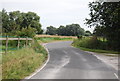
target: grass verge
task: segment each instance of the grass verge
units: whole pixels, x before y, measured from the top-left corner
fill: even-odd
[[[39,44],[36,40],[33,45],[32,43],[32,46],[31,46],[17,50],[10,52],[9,53],[5,55],[4,53],[2,56],[2,79],[22,79],[29,75],[33,72],[45,62],[47,58],[47,53],[45,49],[41,46]]]
[[[89,48],[84,48],[84,47],[77,47],[76,45],[75,47],[80,48],[81,50],[84,50],[84,51],[96,52],[96,53],[110,53],[110,54],[120,54],[119,52],[116,52],[116,51],[100,50],[100,49],[89,49]],[[74,46],[74,45],[73,45]]]

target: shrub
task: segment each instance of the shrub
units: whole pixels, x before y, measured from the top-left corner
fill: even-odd
[[[78,39],[74,40],[73,45],[79,47],[83,47],[93,49],[106,49],[107,45],[107,43],[103,41],[98,40],[97,37],[85,37],[87,38],[83,38],[80,40]]]
[[[78,35],[77,37],[78,39],[82,39],[83,36],[82,35]]]

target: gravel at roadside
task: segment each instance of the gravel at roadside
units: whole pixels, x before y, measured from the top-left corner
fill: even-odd
[[[118,55],[116,54],[110,54],[102,53],[98,53],[86,51],[87,52],[92,54],[102,61],[111,66],[117,70],[118,70]]]

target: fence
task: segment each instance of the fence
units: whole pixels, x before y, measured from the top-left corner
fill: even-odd
[[[10,43],[7,41],[12,40],[17,40],[18,41],[17,43],[17,47],[19,50],[20,46],[20,40],[22,40],[26,41],[25,47],[26,46],[28,45],[28,40],[33,41],[33,39],[31,38],[25,37],[27,38],[14,37],[16,38],[11,38],[7,36],[6,37],[4,36],[6,38],[0,38],[0,42],[1,41],[5,40],[6,41],[5,44],[5,54],[7,54],[8,47],[8,43]]]

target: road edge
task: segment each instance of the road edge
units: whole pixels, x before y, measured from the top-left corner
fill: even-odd
[[[116,68],[111,64],[109,64],[104,60],[100,57],[97,55],[101,55],[95,52],[87,51],[86,51],[79,48],[77,48],[81,50],[94,56],[101,61],[110,66],[116,70],[118,71],[118,68]],[[71,47],[76,48],[78,47],[71,46]],[[103,56],[105,56],[104,54]],[[93,53],[94,53],[94,54],[93,55]],[[107,57],[107,56],[106,55],[106,57]]]
[[[114,73],[115,77],[119,80],[119,75],[118,75],[118,68],[117,69],[115,67],[114,68],[112,64],[109,64],[98,56],[97,56],[97,54],[92,54],[97,52],[94,52],[92,53],[91,51],[84,51],[84,50],[82,50],[83,51],[92,55],[95,56],[95,57],[106,64],[110,66],[114,69],[115,69],[116,72]],[[76,48],[76,47],[73,46],[71,45],[71,47]],[[79,48],[77,48],[78,50]],[[80,49],[81,50],[81,49]],[[91,52],[91,53],[90,52]]]
[[[46,61],[42,66],[43,67],[41,67],[36,70],[35,69],[35,73],[34,71],[30,76],[23,78],[26,79],[30,79],[31,78],[43,69],[47,64],[49,62],[50,56],[48,49],[44,46],[48,44],[49,43],[46,43],[42,45],[44,47],[48,54],[48,57]]]

